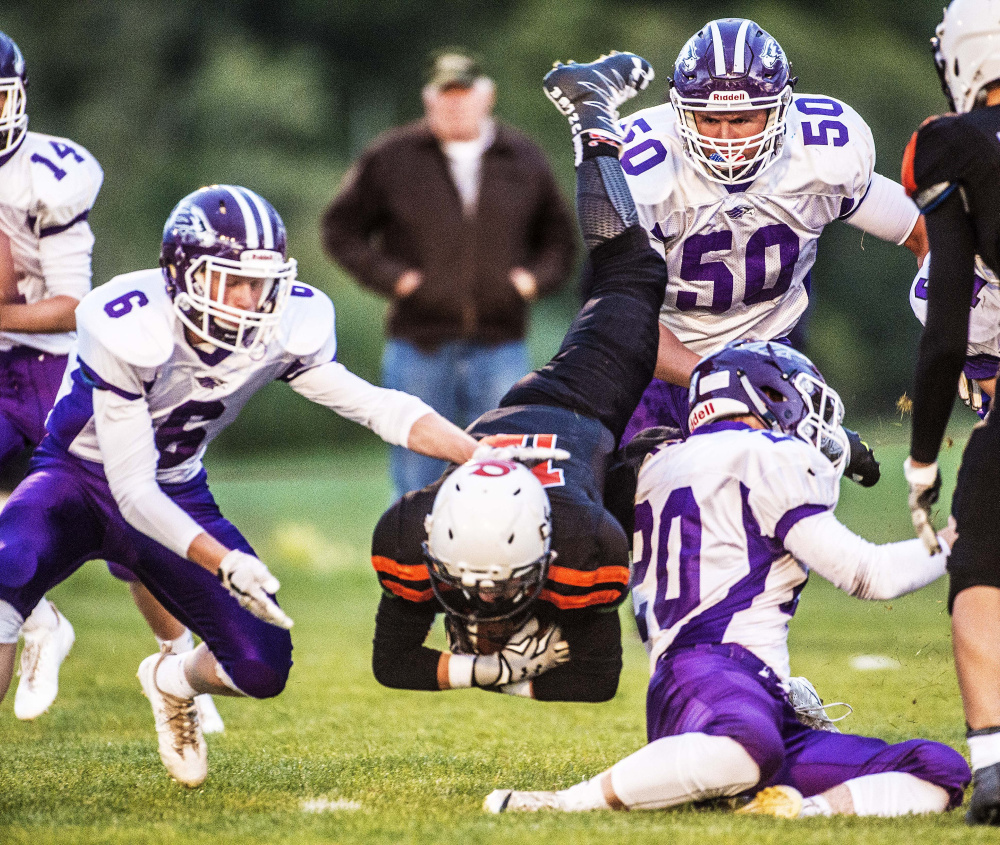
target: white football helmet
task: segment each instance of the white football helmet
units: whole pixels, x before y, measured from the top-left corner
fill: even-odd
[[[980,105],[985,95],[984,86],[1000,79],[1000,0],[954,0],[944,11],[944,18],[936,29],[936,37],[932,39],[935,61],[946,95],[955,111],[965,113]]]
[[[472,461],[457,468],[444,482],[438,492],[431,513],[424,519],[427,538],[423,548],[433,590],[446,611],[470,622],[494,621],[514,616],[527,608],[540,593],[555,553],[551,551],[551,509],[547,495],[540,482],[525,465],[516,462],[486,459]]]

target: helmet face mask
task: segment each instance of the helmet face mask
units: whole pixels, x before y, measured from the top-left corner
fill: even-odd
[[[842,426],[844,407],[839,395],[829,386],[809,359],[791,347],[764,341],[742,341],[730,344],[699,362],[693,373],[689,397],[689,427],[692,433],[701,426],[721,418],[745,415],[753,416],[767,429],[784,433],[810,444],[828,459],[840,473],[844,470],[849,454],[847,438]]]
[[[935,62],[945,94],[953,111],[964,113],[984,105],[988,86],[1000,78],[1000,2],[996,0],[955,0],[945,9],[944,18],[936,29],[936,36],[931,41]]]
[[[275,209],[256,193],[240,187],[223,185],[203,188],[183,199],[175,208],[165,226],[160,260],[175,311],[183,324],[198,338],[229,351],[249,351],[267,344],[279,324],[297,272],[296,261],[287,258],[285,228]]]
[[[788,108],[791,103],[794,80],[790,75],[790,66],[778,42],[753,22],[745,19],[725,19],[709,22],[687,42],[676,60],[669,98],[677,116],[677,126],[687,153],[709,180],[725,184],[736,184],[754,179],[776,162],[783,146]],[[748,138],[716,139],[698,128],[697,113],[753,112],[758,110],[767,111],[763,129]]]
[[[551,511],[546,493],[537,478],[524,465],[509,461],[485,460],[461,465],[443,483],[425,523],[428,537],[422,546],[432,587],[445,612],[468,623],[493,622],[525,615],[542,591],[555,553],[551,550]]]
[[[26,111],[26,88],[27,80],[24,59],[17,46],[8,36],[0,31],[0,99],[2,103],[0,110],[0,164],[6,161],[17,149],[23,141],[27,129],[28,119]]]

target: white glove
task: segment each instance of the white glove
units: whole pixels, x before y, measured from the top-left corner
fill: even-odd
[[[981,388],[977,380],[970,380],[963,371],[960,375],[958,389],[959,396],[963,403],[978,413],[982,410],[983,405],[982,392]]]
[[[487,655],[477,655],[474,659],[472,670],[472,684],[479,687],[496,687],[532,679],[561,664],[568,662],[570,658],[568,643],[562,640],[560,628],[553,624],[539,633],[537,620],[532,616],[498,653]]]
[[[279,581],[258,558],[238,550],[232,550],[221,560],[218,576],[223,586],[236,598],[240,605],[257,617],[269,623],[285,629],[290,629],[293,625],[293,621],[273,600],[271,596],[281,587]]]
[[[916,534],[922,540],[930,555],[937,554],[942,550],[932,523],[930,508],[938,501],[941,485],[941,476],[936,462],[926,467],[914,467],[909,456],[904,462],[904,474],[909,486],[909,497],[908,501],[912,521]]]
[[[493,460],[502,461],[518,461],[529,466],[551,460],[562,461],[567,460],[571,457],[571,453],[564,449],[548,447],[526,446],[493,446],[486,444],[481,444],[475,450],[472,457],[473,461]]]

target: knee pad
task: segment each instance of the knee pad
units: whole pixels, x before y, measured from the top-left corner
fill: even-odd
[[[259,660],[243,659],[224,667],[217,663],[217,675],[226,686],[246,696],[261,699],[275,697],[283,691],[288,677],[290,666],[282,671],[273,665]]]

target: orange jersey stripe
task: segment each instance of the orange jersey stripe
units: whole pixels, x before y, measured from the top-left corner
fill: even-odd
[[[374,569],[378,572],[393,576],[408,581],[425,581],[429,579],[429,573],[425,564],[411,565],[405,565],[385,556],[373,555],[371,559]]]
[[[629,580],[629,571],[627,567],[621,566],[604,566],[592,571],[582,571],[567,567],[553,565],[549,568],[548,579],[559,583],[577,587],[589,588],[599,583],[620,583],[627,586]]]
[[[543,588],[538,599],[546,601],[558,608],[563,610],[578,609],[593,606],[615,604],[623,598],[623,591],[611,590],[595,592],[580,596],[564,596]]]
[[[383,581],[382,586],[401,598],[414,602],[423,602],[430,601],[434,596],[433,589],[428,589],[421,591],[412,589],[393,581]]]

